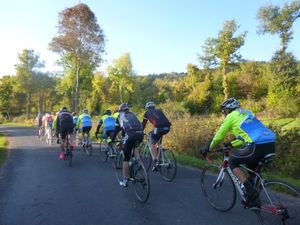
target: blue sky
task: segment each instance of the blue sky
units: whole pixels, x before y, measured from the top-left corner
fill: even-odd
[[[240,28],[237,33],[248,31],[244,45],[239,51],[245,59],[269,61],[275,51],[280,47],[278,35],[268,35],[258,36],[257,31],[258,22],[256,16],[259,7],[271,4],[282,6],[293,1],[273,0],[126,0],[81,0],[81,2],[87,4],[97,17],[98,23],[104,31],[107,39],[105,61],[98,69],[104,71],[106,66],[126,52],[130,53],[134,69],[139,74],[143,75],[151,73],[176,72],[185,72],[187,63],[198,64],[197,55],[202,53],[202,47],[208,37],[215,37],[222,28],[225,21],[235,19]],[[14,65],[18,63],[17,54],[27,47],[33,49],[40,54],[40,60],[44,60],[46,64],[45,70],[51,72],[63,70],[55,65],[58,55],[48,50],[48,44],[57,33],[58,13],[64,9],[78,4],[79,0],[6,0],[1,2],[0,13],[0,27],[1,31],[0,48],[0,76],[8,74],[15,74]],[[299,60],[300,50],[300,20],[294,24],[294,38],[289,45],[289,49]]]

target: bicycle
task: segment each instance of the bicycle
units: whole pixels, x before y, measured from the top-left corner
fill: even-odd
[[[117,148],[119,148],[120,142],[121,141],[117,141],[113,142],[109,139],[101,139],[99,145],[100,157],[103,162],[107,162],[108,158],[110,159],[114,166],[115,161],[114,159],[117,155]]]
[[[177,171],[177,166],[176,159],[172,150],[167,149],[163,148],[162,143],[162,138],[158,141],[157,156],[158,164],[158,169],[163,179],[170,182],[171,181],[175,178]],[[145,143],[140,146],[141,151],[141,157],[148,172],[153,163],[153,157],[151,149],[151,134],[150,132],[144,135],[146,135],[146,143]]]
[[[89,156],[93,155],[92,154],[92,142],[91,142],[89,133],[83,133],[82,136],[82,146],[83,152],[84,152]]]
[[[44,136],[45,136],[45,130],[44,126],[40,126],[39,128],[38,126],[37,133],[38,133],[37,136],[38,140],[41,141],[42,141]]]
[[[129,161],[129,182],[133,184],[134,191],[137,198],[140,202],[144,203],[148,200],[150,193],[150,181],[146,170],[145,167],[140,159],[136,159],[134,155],[134,148],[131,153],[131,157]],[[123,178],[123,163],[124,155],[123,151],[118,148],[117,149],[117,154],[115,158],[114,158],[116,175],[118,182],[119,183]]]
[[[53,139],[52,128],[48,126],[45,128],[45,135],[46,143],[50,145],[54,144],[53,143]]]
[[[273,160],[275,153],[268,154],[259,162],[254,171],[241,164],[240,166],[243,170],[248,171],[252,178],[252,183],[259,191],[259,196],[253,206],[245,206],[246,198],[245,193],[241,184],[228,165],[230,150],[224,147],[213,152],[215,153],[222,152],[223,156],[223,159],[221,163],[214,164],[207,156],[206,160],[209,162],[205,169],[203,169],[201,176],[201,188],[206,199],[212,207],[219,211],[225,212],[231,210],[235,204],[237,197],[237,192],[240,194],[244,208],[248,208],[256,214],[261,225],[299,224],[300,214],[300,191],[291,185],[283,181],[277,180],[266,180],[262,178],[261,171],[262,166],[269,163]]]
[[[72,164],[73,153],[72,150],[70,148],[69,135],[71,134],[67,134],[66,137],[66,142],[64,152],[64,160],[66,163],[67,161],[69,165],[71,168]],[[59,140],[59,137],[58,138]]]

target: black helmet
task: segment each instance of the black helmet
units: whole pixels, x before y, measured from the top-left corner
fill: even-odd
[[[59,110],[65,112],[67,111],[67,107],[65,106],[64,106]]]
[[[111,111],[112,110],[108,109],[104,111],[104,115],[111,115]]]
[[[84,108],[83,113],[87,113],[86,114],[89,112],[87,111],[89,110],[85,109]]]
[[[154,108],[155,108],[155,103],[151,101],[150,101],[146,103],[145,108],[145,109]]]
[[[239,107],[239,105],[238,101],[234,98],[230,98],[226,100],[221,104],[221,108],[222,110],[226,109],[230,109],[233,110]]]
[[[123,103],[119,106],[119,110],[120,112],[129,111],[129,107],[128,103]]]

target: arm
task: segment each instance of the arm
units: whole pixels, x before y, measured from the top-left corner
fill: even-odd
[[[209,149],[213,149],[215,147],[223,140],[226,135],[231,129],[232,124],[232,120],[230,116],[227,116],[224,120],[221,126],[213,138],[210,145]]]

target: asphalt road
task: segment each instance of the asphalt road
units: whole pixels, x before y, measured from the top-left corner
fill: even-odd
[[[173,182],[165,182],[158,173],[150,172],[151,192],[148,202],[144,204],[137,201],[132,187],[121,188],[117,182],[114,170],[110,164],[101,162],[97,151],[91,158],[75,150],[73,161],[73,167],[69,167],[66,163],[58,158],[59,150],[59,145],[50,146],[37,140],[33,129],[10,127],[0,127],[0,131],[9,134],[9,155],[1,170],[0,177],[0,225],[130,225],[234,225],[253,225],[258,224],[255,214],[242,208],[238,200],[234,208],[226,213],[217,212],[206,202],[200,188],[200,170],[193,169],[179,166],[177,176]]]

